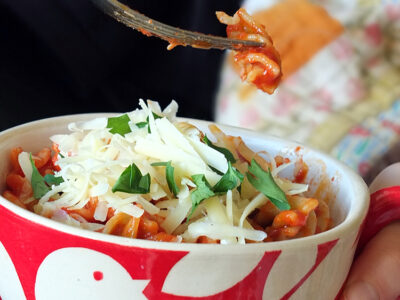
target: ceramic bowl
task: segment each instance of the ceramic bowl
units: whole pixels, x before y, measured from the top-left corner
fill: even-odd
[[[168,243],[131,239],[82,230],[47,219],[23,209],[0,197],[0,300],[36,299],[40,300],[103,299],[310,299],[336,299],[348,273],[369,205],[369,191],[361,178],[345,165],[322,153],[292,142],[232,127],[219,126],[225,133],[242,137],[252,150],[266,150],[274,155],[279,153],[294,160],[301,156],[310,168],[306,179],[312,191],[329,198],[334,226],[328,231],[308,237],[286,241],[239,245],[193,244]],[[11,148],[17,146],[33,152],[50,145],[49,135],[67,132],[67,123],[98,117],[105,114],[85,114],[51,118],[33,122],[9,129],[0,133],[0,194],[5,190],[5,178],[11,167],[8,156]],[[188,120],[208,133],[207,121]]]

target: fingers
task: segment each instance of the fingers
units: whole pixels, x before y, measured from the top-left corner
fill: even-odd
[[[367,300],[389,300],[396,299],[400,294],[400,222],[396,222],[386,227],[377,234],[367,245],[362,253],[356,260],[353,265],[343,293],[343,298],[347,300],[356,300],[360,299]]]

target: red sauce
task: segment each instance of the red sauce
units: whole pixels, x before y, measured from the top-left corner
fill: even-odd
[[[258,36],[261,41],[267,41],[263,47],[242,47],[234,56],[234,60],[240,70],[241,79],[249,82],[265,92],[272,94],[278,85],[282,77],[280,56],[276,49],[273,46],[272,41],[262,24],[257,24],[253,19],[253,22],[247,22],[251,18],[244,9],[239,9],[235,14],[236,18],[238,16],[240,20],[238,23],[232,25],[228,25],[226,31],[229,38],[244,40],[249,40],[250,34],[254,39],[254,35]]]
[[[250,64],[256,67],[263,69],[263,72],[259,74],[256,78],[251,81],[254,84],[260,89],[266,91],[274,90],[278,85],[280,81],[282,74],[276,76],[274,71],[271,65],[267,64],[263,64],[257,61],[255,61],[248,55],[254,53],[259,54],[263,54],[269,58],[274,62],[280,61],[279,56],[270,49],[272,48],[263,48],[259,47],[257,48],[252,48],[237,53],[234,57],[236,62],[243,61],[247,64]],[[242,79],[246,79],[247,75],[246,73],[245,76],[242,76]]]
[[[297,173],[295,176],[294,181],[294,182],[299,183],[303,183],[306,177],[307,177],[308,171],[308,167],[307,169],[305,168],[301,168]]]
[[[150,37],[153,35],[148,31],[142,28],[138,28],[138,29],[142,34],[147,36]]]
[[[294,175],[294,182],[298,183],[302,183],[306,181],[305,180],[308,174],[309,169],[307,165],[302,160],[298,162],[296,162],[300,164],[297,171]]]
[[[278,215],[274,220],[273,225],[273,227],[278,228],[280,228],[286,226],[303,226],[306,224],[307,216],[299,211],[297,210],[288,210],[284,211],[281,211]]]

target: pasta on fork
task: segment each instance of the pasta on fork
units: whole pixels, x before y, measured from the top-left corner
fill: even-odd
[[[247,13],[245,9],[241,8],[231,17],[222,11],[216,12],[217,17],[220,22],[227,25],[227,34],[228,38],[244,40],[249,40],[264,43],[264,47],[249,47],[235,53],[234,58],[236,65],[239,69],[240,76],[243,81],[247,81],[257,86],[262,91],[272,94],[278,85],[282,76],[280,55],[273,45],[273,41],[266,31],[265,26],[257,22]]]

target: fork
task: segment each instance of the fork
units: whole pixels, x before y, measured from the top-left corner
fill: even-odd
[[[93,3],[107,14],[127,26],[137,30],[148,36],[156,36],[169,42],[168,51],[178,45],[186,46],[188,45],[197,48],[208,49],[212,48],[224,50],[225,49],[239,50],[251,47],[263,47],[263,43],[253,41],[232,39],[185,30],[159,22],[148,17],[115,0],[92,0]]]

